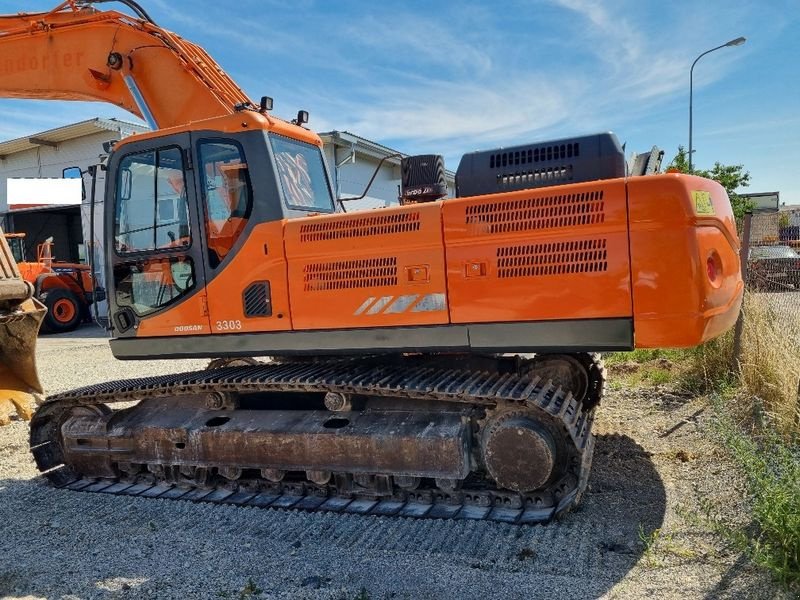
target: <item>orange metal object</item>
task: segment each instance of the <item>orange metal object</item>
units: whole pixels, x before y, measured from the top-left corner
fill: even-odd
[[[739,244],[733,214],[725,190],[718,183],[698,177],[674,174],[632,178],[628,184],[630,203],[630,230],[632,265],[634,317],[637,347],[647,348],[695,346],[721,334],[735,323],[742,302],[743,288],[739,257]],[[715,262],[718,273],[714,281],[710,280],[706,266],[710,257]]]
[[[713,181],[681,175],[663,175],[571,185],[348,214],[323,215],[257,225],[239,251],[204,291],[140,323],[138,337],[199,335],[213,333],[336,329],[476,323],[505,323],[573,319],[633,318],[636,348],[695,346],[724,332],[736,321],[743,292],[738,259],[739,244],[725,191]],[[244,316],[241,295],[246,286],[258,281],[270,281],[274,316],[252,319]],[[698,215],[693,193],[709,196],[714,213]],[[714,264],[715,279],[709,279],[708,259]]]
[[[153,337],[201,335],[210,333],[206,292],[203,290],[187,298],[173,307],[141,320],[137,332],[137,337]]]
[[[114,11],[97,11],[91,8],[74,9],[64,4],[49,13],[23,14],[0,18],[0,76],[3,82],[1,94],[6,97],[107,101],[140,116],[144,116],[124,80],[124,75],[135,72],[137,84],[160,128],[233,112],[235,103],[249,102],[249,98],[202,49],[172,33],[139,19]],[[110,66],[108,59],[111,52],[120,53],[122,64]],[[173,53],[175,60],[164,60],[164,52]]]
[[[611,180],[443,201],[442,207],[447,257],[449,303],[453,323],[503,322],[563,319],[626,317],[631,315],[631,297],[625,180]]]
[[[445,275],[440,203],[398,207],[373,212],[303,218],[288,221],[284,227],[293,325],[295,329],[325,329],[403,325],[445,324],[449,322],[446,298],[447,285]]]
[[[94,289],[89,268],[86,264],[60,262],[56,261],[52,253],[53,243],[50,241],[37,245],[37,262],[22,262],[18,263],[19,272],[24,280],[34,285],[39,281],[38,289],[39,293],[54,289],[67,289],[74,293],[81,300],[86,292]],[[26,233],[7,233],[3,234],[6,239],[17,238],[26,238]],[[69,274],[63,274],[54,269],[60,269],[69,270]]]
[[[285,220],[257,225],[242,247],[218,276],[211,281],[207,287],[210,322],[213,333],[223,333],[271,331],[287,331],[292,329],[292,314],[290,310],[286,255],[284,251],[283,232]],[[241,296],[244,290],[250,285],[260,281],[270,281],[272,317],[245,318]]]
[[[103,101],[123,108],[140,117],[145,117],[124,77],[130,77],[135,83],[160,130],[182,126],[184,131],[197,130],[187,124],[219,117],[231,117],[223,123],[212,122],[204,123],[205,128],[223,132],[239,131],[255,124],[262,128],[321,146],[321,141],[316,134],[272,116],[249,112],[238,112],[237,106],[255,106],[252,101],[203,48],[150,22],[116,11],[102,11],[65,2],[48,13],[24,13],[0,17],[0,97],[16,98]],[[120,56],[121,63],[111,59],[112,53]],[[163,135],[163,130],[150,135]]]
[[[60,322],[67,323],[73,319],[76,313],[74,305],[70,302],[64,299],[60,299],[54,304],[52,310],[54,318]]]
[[[384,209],[364,213],[325,215],[256,224],[234,255],[229,252],[242,224],[232,222],[220,235],[224,260],[216,273],[206,273],[209,283],[166,308],[140,320],[136,337],[186,337],[215,333],[296,331],[632,318],[637,347],[693,346],[722,333],[736,321],[742,294],[737,237],[727,196],[717,183],[694,177],[669,174],[568,185]],[[145,20],[112,11],[99,11],[66,1],[50,12],[0,18],[0,97],[108,101],[141,116],[142,107],[131,91],[132,79],[160,130],[130,138],[116,147],[186,132],[215,132],[221,135],[253,131],[273,132],[321,147],[319,136],[301,127],[241,107],[253,103],[201,48]],[[244,289],[258,281],[269,281],[272,317],[245,318],[242,300]],[[149,274],[164,281],[167,275],[162,264]],[[252,166],[264,156],[247,157]],[[196,274],[207,268],[195,263]]]

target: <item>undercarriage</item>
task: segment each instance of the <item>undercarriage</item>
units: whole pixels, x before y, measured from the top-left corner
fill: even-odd
[[[593,452],[592,420],[603,391],[604,370],[597,354],[530,356],[376,356],[353,359],[287,360],[219,367],[197,372],[100,384],[54,396],[38,409],[31,426],[31,448],[38,467],[54,485],[75,490],[257,506],[421,517],[490,519],[518,523],[545,522],[576,505],[586,486]]]

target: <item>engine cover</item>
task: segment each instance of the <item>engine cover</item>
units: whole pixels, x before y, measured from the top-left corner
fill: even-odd
[[[556,185],[625,177],[624,153],[615,135],[609,132],[593,135],[475,152],[463,155],[456,174],[456,197],[474,196]]]

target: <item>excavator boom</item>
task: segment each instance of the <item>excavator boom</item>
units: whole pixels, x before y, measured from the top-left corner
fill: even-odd
[[[154,128],[165,128],[234,113],[237,107],[252,105],[251,100],[202,48],[156,25],[143,11],[136,17],[115,11],[99,11],[84,3],[64,2],[49,12],[0,16],[0,97],[14,98],[101,101],[119,106],[144,119]]]

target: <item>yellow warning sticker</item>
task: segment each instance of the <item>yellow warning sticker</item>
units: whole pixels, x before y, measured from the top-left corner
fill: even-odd
[[[692,191],[692,196],[696,214],[699,215],[715,215],[713,204],[711,200],[711,196],[710,192],[704,191]]]

